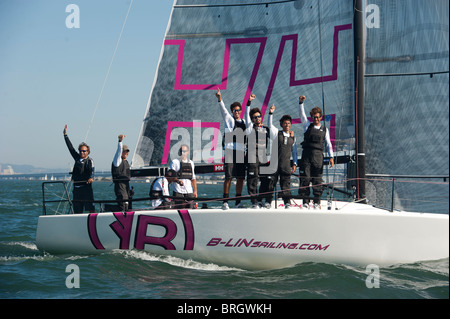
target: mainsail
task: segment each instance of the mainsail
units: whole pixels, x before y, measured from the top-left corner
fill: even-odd
[[[448,176],[449,170],[449,2],[445,0],[421,1],[423,0],[395,1],[371,0],[366,23],[365,68],[365,105],[366,173],[372,174]],[[410,178],[418,183],[395,183],[396,207],[415,211],[448,212],[448,203],[449,193],[448,184],[430,183],[438,180]],[[381,191],[375,183],[366,185],[369,197],[376,195],[377,201],[382,201]],[[387,199],[391,197],[389,189]],[[385,203],[378,202],[382,207]],[[416,201],[411,202],[408,198]]]
[[[298,108],[298,97],[303,94],[307,96],[306,104],[309,109],[317,105],[324,109],[326,124],[330,131],[335,151],[348,150],[354,143],[354,114],[353,25],[353,1],[318,1],[273,1],[212,0],[208,1],[178,0],[174,4],[164,41],[156,79],[149,102],[133,162],[133,168],[167,165],[175,158],[181,144],[188,144],[191,148],[192,160],[197,163],[221,163],[223,155],[222,144],[223,120],[218,108],[215,93],[219,87],[227,107],[236,100],[245,107],[249,94],[253,93],[257,96],[251,107],[259,107],[264,115],[272,104],[276,105],[275,124],[283,114],[290,114],[294,119],[293,129],[301,142],[303,135]]]

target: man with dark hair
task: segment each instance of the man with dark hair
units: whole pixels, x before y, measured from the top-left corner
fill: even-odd
[[[252,208],[260,208],[263,204],[258,202],[263,198],[258,193],[257,188],[260,177],[262,174],[260,193],[267,187],[267,183],[270,183],[265,179],[270,173],[263,173],[260,169],[264,170],[266,167],[261,166],[268,164],[267,154],[267,150],[269,139],[273,140],[276,136],[277,130],[271,130],[273,113],[272,111],[275,107],[273,104],[269,113],[269,127],[262,125],[262,111],[258,108],[246,109],[246,117],[245,115],[247,142],[247,157],[248,161],[247,168],[247,188],[248,192],[251,197]]]
[[[316,106],[310,112],[313,122],[311,123],[307,118],[305,113],[303,104],[306,98],[304,95],[299,97],[300,111],[300,115],[304,128],[304,141],[301,143],[303,148],[299,169],[300,173],[300,187],[298,193],[303,199],[303,203],[302,207],[309,208],[310,182],[312,182],[313,196],[313,208],[320,209],[320,198],[323,192],[322,177],[323,174],[324,144],[325,143],[330,159],[329,163],[330,167],[334,167],[333,151],[329,133],[325,126],[320,124],[322,117],[322,110]]]
[[[292,119],[290,115],[283,115],[280,121],[280,125],[283,129],[278,131],[277,137],[272,145],[271,158],[271,163],[275,165],[276,171],[274,174],[268,177],[268,186],[266,199],[266,203],[271,204],[273,191],[275,188],[279,179],[280,181],[280,187],[282,191],[282,197],[284,202],[285,208],[290,208],[290,204],[291,194],[290,190],[291,180],[291,176],[295,171],[297,167],[297,150],[296,141],[293,130],[291,132]],[[276,127],[271,127],[271,130],[276,130]],[[291,168],[291,155],[293,164]],[[270,112],[274,113],[274,107]]]
[[[230,190],[231,182],[234,176],[236,179],[236,208],[241,208],[242,206],[240,197],[242,193],[243,185],[245,177],[245,171],[246,167],[245,158],[245,148],[246,140],[245,131],[246,127],[244,122],[241,118],[242,105],[238,102],[235,102],[231,104],[230,108],[232,115],[228,112],[222,99],[220,88],[215,95],[218,99],[220,110],[224,119],[224,135],[223,140],[224,152],[225,161],[224,159],[225,179],[223,189],[223,196],[224,200],[223,205],[223,209],[229,209],[228,201]],[[250,106],[251,102],[255,97],[252,93],[247,103],[247,107]]]
[[[79,145],[78,152],[75,150],[67,134],[67,125],[65,125],[63,132],[65,141],[70,153],[75,161],[75,163],[72,171],[73,191],[73,205],[74,213],[77,214],[83,213],[83,211],[88,211],[91,213],[95,213],[95,208],[93,202],[94,199],[92,186],[94,175],[94,171],[95,169],[93,160],[89,157],[90,151],[90,147],[84,142]]]

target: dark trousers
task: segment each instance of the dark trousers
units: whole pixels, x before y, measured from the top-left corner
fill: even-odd
[[[255,205],[258,201],[258,193],[259,171],[259,163],[248,163],[247,168],[247,189],[248,193],[251,197],[251,203]]]
[[[94,200],[92,184],[85,184],[85,185],[78,187],[74,185],[73,190],[73,209],[75,214],[80,214],[86,211],[93,212],[95,211],[95,207],[92,201]]]
[[[323,173],[323,152],[318,150],[304,150],[302,154],[302,158],[300,162],[299,168],[300,174],[300,187],[298,193],[302,198],[304,203],[309,199],[310,195],[310,188],[309,186],[311,182],[312,184],[313,197],[314,203],[320,203],[320,198],[323,192],[323,181],[322,177]]]
[[[278,172],[272,175],[262,176],[261,177],[260,198],[265,198],[267,203],[271,203],[273,199],[273,193],[277,184],[278,180],[280,181],[280,185],[282,197],[284,204],[290,203],[291,195],[290,189],[291,181],[291,175],[281,174]]]
[[[179,193],[174,191],[173,193],[174,199],[173,197],[174,205],[174,209],[180,209],[184,208],[193,209],[195,204],[194,199],[193,193],[189,193],[183,194],[185,193]]]
[[[261,203],[264,198],[266,202],[267,203],[271,203],[273,197],[273,193],[276,183],[276,176],[277,175],[274,174],[270,175],[261,175],[260,178],[261,182],[259,192],[259,200]]]
[[[118,200],[118,206],[121,211],[127,211],[128,209],[128,202],[123,200],[128,200],[129,198],[129,194],[130,186],[129,188],[129,183],[128,181],[126,182],[115,182],[114,185],[114,191],[116,196],[116,200]]]
[[[281,193],[284,204],[290,204],[291,196],[291,189],[290,191],[291,185],[291,175],[281,174],[277,174],[277,179],[279,179],[280,183],[280,187],[282,191]],[[275,182],[275,186],[277,182],[277,180],[276,179]]]

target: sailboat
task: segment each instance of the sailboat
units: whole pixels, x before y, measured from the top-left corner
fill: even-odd
[[[338,170],[328,169],[327,179],[332,187],[320,210],[283,209],[277,203],[270,209],[200,209],[142,210],[86,214],[44,215],[39,217],[36,239],[39,249],[52,253],[71,253],[89,254],[132,249],[246,269],[271,269],[289,267],[302,262],[318,262],[354,265],[388,265],[449,258],[448,174],[449,143],[448,112],[448,10],[448,0],[393,2],[375,0],[369,5],[360,0],[335,1],[331,0],[231,0],[175,0],[163,44],[158,68],[132,164],[132,174],[136,177],[162,176],[182,143],[190,145],[197,174],[223,174],[222,120],[214,94],[219,87],[227,104],[239,100],[244,108],[251,93],[258,97],[252,104],[260,107],[264,118],[272,102],[277,105],[277,115],[291,114],[298,143],[302,140],[303,132],[298,113],[298,96],[304,94],[324,111],[324,125],[329,129]],[[353,201],[334,200],[335,186],[353,194]],[[404,194],[425,199],[412,204]],[[416,182],[410,186],[398,181],[402,177]],[[445,182],[421,182],[437,178]]]

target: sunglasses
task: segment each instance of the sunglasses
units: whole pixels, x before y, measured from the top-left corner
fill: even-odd
[[[320,119],[322,117],[318,116],[314,116],[313,119]]]
[[[88,152],[88,150],[79,150],[79,152],[84,152],[82,153],[87,152]]]
[[[261,118],[261,115],[257,116],[253,116],[253,119],[256,119]]]
[[[234,109],[233,112],[241,112],[241,109]]]

